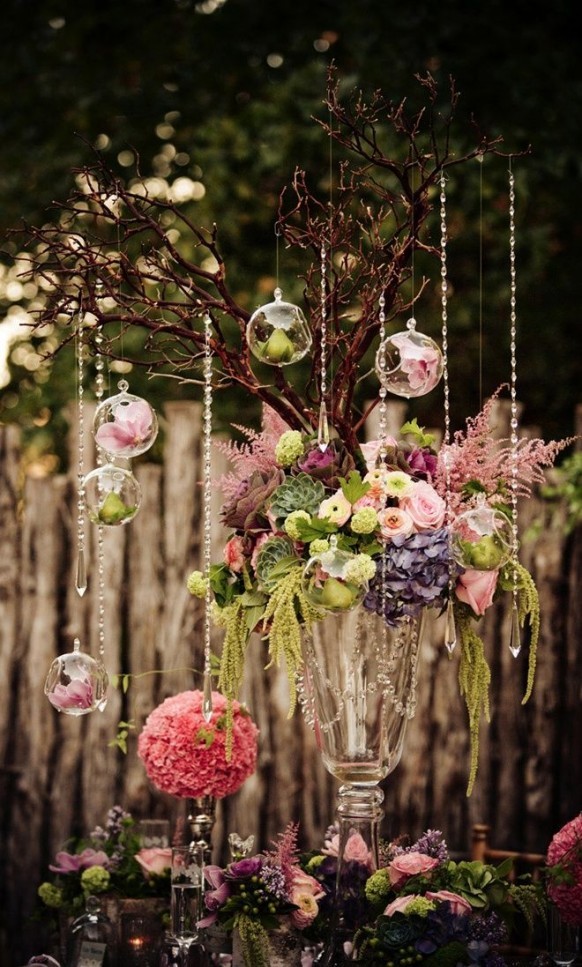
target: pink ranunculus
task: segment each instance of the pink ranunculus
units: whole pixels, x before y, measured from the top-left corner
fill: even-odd
[[[87,848],[80,853],[76,854],[71,854],[65,851],[58,851],[55,858],[55,864],[48,866],[52,872],[64,874],[79,872],[94,866],[102,866],[108,869],[109,857],[104,851],[97,851],[91,848]]]
[[[95,434],[95,439],[98,445],[108,453],[116,453],[139,446],[147,440],[152,431],[153,416],[149,404],[144,401],[138,400],[123,405],[119,405],[115,408],[113,421],[102,424]]]
[[[373,470],[377,464],[381,448],[383,443],[385,448],[397,447],[397,442],[392,436],[386,436],[383,441],[377,440],[373,440],[360,445],[360,449],[363,455],[366,465],[368,471]]]
[[[341,527],[346,523],[350,516],[352,511],[351,505],[340,489],[332,496],[322,501],[318,511],[318,518],[327,519],[331,522]]]
[[[427,873],[440,864],[438,860],[423,853],[413,851],[396,856],[388,866],[390,882],[392,886],[398,887],[402,886],[411,876]]]
[[[385,493],[381,487],[372,487],[369,491],[355,502],[352,506],[352,510],[354,513],[366,507],[372,507],[374,510],[379,511],[384,507],[386,499]]]
[[[469,605],[477,616],[481,616],[492,603],[498,579],[498,571],[479,571],[471,569],[467,569],[459,576],[455,589],[456,596],[460,601]]]
[[[408,513],[412,519],[416,530],[420,531],[438,529],[443,525],[446,511],[446,505],[444,499],[440,497],[433,487],[425,481],[418,481],[414,483],[412,493],[400,499],[399,504],[400,508]]]
[[[144,848],[135,854],[135,859],[139,863],[146,878],[149,879],[151,875],[161,875],[171,866],[172,856],[172,851],[170,847],[166,848],[155,847],[151,848]]]
[[[397,912],[404,912],[409,905],[415,900],[418,899],[418,895],[412,893],[411,895],[403,896],[397,898],[389,904],[384,911],[384,916],[391,916]]]
[[[235,535],[225,545],[223,557],[226,564],[233,572],[241,572],[245,562],[245,557],[243,551],[243,539],[239,536]]]
[[[449,902],[451,911],[454,915],[462,915],[472,913],[472,908],[470,903],[463,897],[453,892],[446,890],[441,890],[433,892],[427,891],[425,894],[426,899],[438,902]]]
[[[66,685],[58,683],[48,695],[49,700],[54,707],[61,710],[74,708],[85,709],[91,708],[93,703],[93,689],[92,684],[89,680],[83,679],[73,679]]]
[[[291,913],[291,920],[298,929],[304,929],[310,925],[318,914],[319,910],[317,901],[323,897],[325,893],[320,884],[315,878],[306,873],[298,867],[294,870],[291,884],[290,899],[298,908]]]
[[[407,536],[411,534],[414,529],[414,524],[410,515],[405,511],[397,507],[388,507],[384,511],[380,511],[378,515],[378,519],[382,536],[386,539],[391,539],[398,536]]]

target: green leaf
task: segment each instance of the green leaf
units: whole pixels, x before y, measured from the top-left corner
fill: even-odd
[[[130,679],[130,675],[125,673],[122,677],[122,690],[124,694],[127,693],[129,687]]]
[[[403,424],[400,429],[400,436],[412,436],[416,444],[420,447],[431,447],[435,440],[435,435],[425,432],[424,428],[420,427],[418,424],[417,418],[416,418]]]
[[[346,499],[353,505],[370,490],[370,484],[362,480],[360,473],[356,470],[352,470],[349,474],[347,479],[342,477],[339,478],[342,491]]]
[[[464,484],[462,488],[462,493],[466,496],[470,496],[482,493],[486,494],[487,490],[481,482],[475,479],[471,479]]]
[[[338,531],[338,525],[324,518],[312,517],[310,521],[299,518],[295,523],[299,534],[300,540],[305,543],[309,543],[315,540],[324,538]]]

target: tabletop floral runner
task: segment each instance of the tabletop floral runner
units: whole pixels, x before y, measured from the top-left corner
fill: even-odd
[[[442,832],[429,830],[411,845],[389,844],[383,851],[383,866],[371,873],[369,855],[360,834],[354,833],[347,842],[345,858],[349,864],[350,880],[346,888],[349,896],[342,897],[353,931],[352,940],[346,947],[346,959],[359,964],[410,967],[413,963],[431,967],[461,963],[495,967],[502,962],[498,946],[507,942],[516,923],[522,918],[530,925],[544,910],[544,888],[526,876],[513,883],[508,880],[512,865],[511,859],[496,867],[476,861],[451,861]],[[338,835],[330,827],[323,850],[300,855],[297,849],[297,827],[291,824],[275,845],[275,849],[230,863],[226,868],[207,866],[206,916],[201,922],[201,928],[217,923],[240,934],[246,967],[268,967],[268,935],[284,920],[303,933],[305,946],[326,941],[332,928],[336,893]]]
[[[515,453],[507,440],[495,440],[493,413],[501,386],[476,417],[467,421],[466,432],[458,431],[449,445],[436,452],[433,438],[412,421],[401,427],[401,439],[384,438],[349,449],[338,438],[321,448],[315,435],[289,429],[275,413],[267,409],[261,434],[238,426],[248,441],[219,443],[235,468],[220,480],[225,497],[221,518],[233,532],[224,548],[224,561],[210,567],[209,580],[213,595],[212,617],[225,630],[218,686],[231,703],[238,696],[250,633],[257,631],[267,640],[270,662],[286,664],[291,691],[290,712],[296,704],[296,673],[301,664],[301,632],[330,612],[348,611],[362,601],[363,608],[383,614],[388,626],[427,607],[443,609],[452,595],[460,652],[459,683],[468,707],[472,751],[469,790],[476,776],[480,715],[488,716],[489,668],[475,624],[501,593],[516,590],[520,626],[529,620],[529,665],[524,702],[532,691],[539,629],[538,596],[531,576],[495,531],[484,534],[465,520],[467,513],[487,511],[511,536],[512,494],[525,498],[544,479],[543,470],[570,441],[544,443],[537,439],[520,439]],[[191,594],[204,598],[208,582],[199,570],[187,579]],[[452,531],[462,547],[463,567],[452,556]]]

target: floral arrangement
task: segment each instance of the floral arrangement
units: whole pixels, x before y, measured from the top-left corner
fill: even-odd
[[[68,844],[68,849],[58,851],[49,869],[55,876],[39,886],[38,893],[45,911],[61,911],[72,917],[83,913],[87,896],[106,893],[126,898],[165,897],[169,896],[171,855],[171,848],[143,848],[132,815],[117,805],[109,810],[104,828],[98,826],[86,837]]]
[[[557,906],[565,922],[575,926],[582,926],[582,813],[562,827],[553,837],[547,851],[546,870],[548,881],[547,893],[549,897]]]
[[[222,798],[235,792],[256,769],[258,729],[244,706],[236,701],[230,703],[228,710],[230,726],[230,758],[226,757],[227,725],[227,699],[215,691],[212,696],[212,716],[207,722],[203,714],[203,693],[197,690],[191,690],[169,697],[150,713],[138,738],[138,755],[142,759],[149,779],[159,790],[174,796],[192,798],[207,796]]]
[[[477,963],[485,967],[495,967],[502,962],[497,947],[507,941],[517,915],[523,915],[529,924],[544,907],[543,889],[525,878],[513,884],[508,879],[512,861],[506,861],[498,867],[476,861],[454,861],[449,858],[447,846],[440,831],[428,830],[415,843],[406,846],[397,841],[384,847],[381,867],[370,875],[366,862],[361,839],[356,832],[349,837],[344,857],[352,871],[351,895],[342,897],[344,909],[356,925],[351,959],[357,963],[382,966],[420,964],[429,967],[461,963]],[[332,850],[326,848],[320,853],[310,854],[305,861],[305,869],[317,879],[333,901],[333,870],[330,861]],[[337,836],[329,842],[337,847]]]
[[[325,895],[317,880],[301,868],[297,846],[297,825],[290,824],[279,838],[272,851],[233,861],[225,869],[215,866],[205,867],[205,876],[210,888],[205,894],[205,905],[209,913],[198,923],[202,929],[217,923],[227,930],[237,931],[240,937],[245,967],[269,967],[268,933],[287,922],[292,929],[304,930],[312,924],[319,912],[318,901]]]
[[[225,545],[223,562],[210,568],[214,621],[225,629],[218,686],[230,702],[238,696],[249,635],[256,630],[267,640],[270,662],[286,664],[291,690],[290,713],[296,705],[295,674],[301,664],[301,630],[331,613],[347,611],[359,604],[382,615],[389,626],[428,607],[444,609],[451,597],[461,651],[459,681],[468,706],[472,747],[470,788],[476,775],[480,714],[488,715],[489,669],[475,624],[501,592],[515,590],[520,624],[530,623],[529,673],[524,701],[529,697],[533,684],[539,624],[538,596],[531,576],[512,553],[512,495],[527,496],[568,441],[520,440],[516,448],[496,439],[491,425],[493,408],[501,387],[476,418],[467,421],[467,431],[456,433],[451,444],[436,452],[433,438],[412,421],[401,427],[401,439],[385,438],[349,448],[336,438],[320,446],[316,435],[289,429],[273,411],[266,411],[262,433],[246,430],[247,443],[218,443],[235,467],[219,481],[225,495],[221,519],[233,532]],[[208,584],[200,571],[194,571],[187,582],[192,594],[204,598]],[[468,513],[493,519],[493,529],[481,532],[479,523],[466,523]],[[463,557],[454,554],[455,541]]]

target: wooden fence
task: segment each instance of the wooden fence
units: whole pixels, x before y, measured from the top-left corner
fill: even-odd
[[[196,403],[168,403],[163,419],[164,461],[156,466],[142,458],[133,465],[144,495],[141,509],[130,525],[108,530],[105,536],[106,637],[105,659],[110,675],[125,671],[133,676],[127,695],[112,688],[106,711],[75,719],[57,714],[43,695],[43,683],[51,661],[79,636],[84,650],[97,655],[98,594],[95,529],[88,525],[89,590],[81,600],[74,589],[76,510],[75,476],[35,477],[23,472],[18,428],[0,426],[0,964],[14,967],[42,947],[38,926],[31,920],[38,886],[54,853],[73,834],[87,833],[118,802],[138,818],[166,817],[175,822],[185,815],[185,804],[152,789],[136,752],[136,736],[147,714],[166,696],[201,684],[204,608],[186,592],[185,577],[201,564],[201,412]],[[516,661],[509,652],[509,614],[506,603],[495,604],[481,624],[493,670],[492,723],[482,729],[480,770],[472,797],[466,796],[469,741],[464,708],[457,689],[457,656],[449,658],[443,646],[442,618],[430,617],[422,651],[417,715],[409,726],[402,763],[387,781],[384,835],[419,834],[426,828],[442,828],[452,851],[467,852],[472,822],[490,822],[497,845],[544,852],[553,832],[582,808],[582,651],[579,647],[582,576],[582,537],[579,529],[569,536],[536,499],[521,507],[522,527],[543,518],[538,538],[523,543],[521,558],[534,574],[542,601],[542,627],[534,698],[521,707],[528,658],[524,651]],[[312,734],[299,713],[288,720],[285,673],[264,667],[265,656],[257,639],[243,695],[260,730],[259,767],[238,793],[219,804],[213,839],[216,858],[225,859],[225,832],[255,833],[257,846],[266,848],[290,820],[299,822],[302,845],[320,845],[324,830],[334,818],[336,783],[323,770]],[[136,725],[126,756],[110,745],[120,720],[132,718]],[[215,559],[219,559],[222,536],[218,524],[213,537]],[[213,473],[218,477],[224,468],[220,454],[213,454]]]

